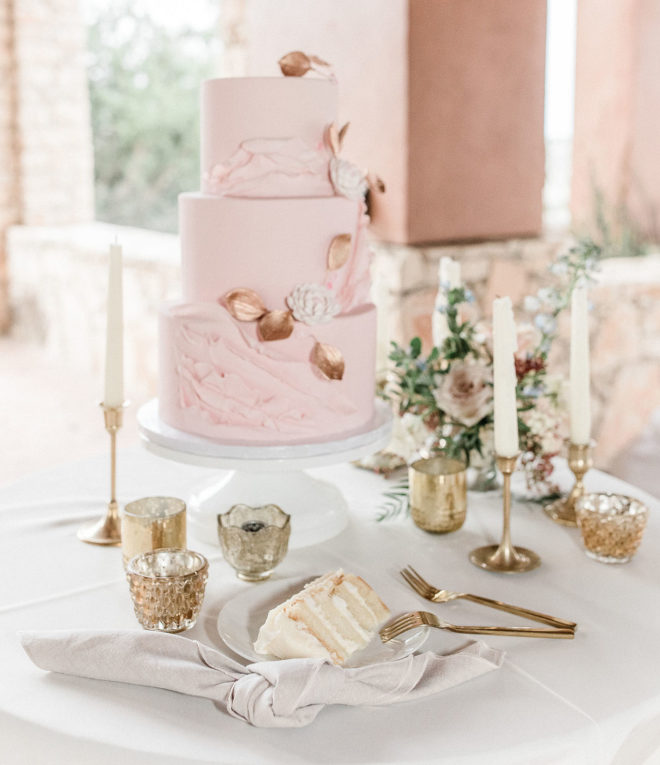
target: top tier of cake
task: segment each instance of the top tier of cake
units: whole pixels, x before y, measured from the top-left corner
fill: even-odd
[[[337,85],[328,80],[287,78],[230,78],[209,80],[203,83],[201,119],[201,161],[202,191],[230,196],[281,197],[312,196],[333,196],[334,191],[327,174],[328,151],[323,141],[325,129],[337,119]]]

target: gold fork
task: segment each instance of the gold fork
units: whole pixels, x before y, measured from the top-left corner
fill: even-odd
[[[576,623],[531,610],[492,599],[467,593],[461,593],[435,587],[428,583],[411,565],[400,572],[405,581],[422,597],[435,603],[443,603],[460,598],[552,626],[574,630],[578,627]]]
[[[401,615],[382,628],[379,633],[382,643],[387,642],[409,630],[424,625],[457,633],[543,638],[568,639],[574,638],[574,630],[567,628],[557,628],[553,629],[541,628],[513,628],[494,626],[482,626],[454,625],[441,620],[433,613],[422,611],[415,611]]]

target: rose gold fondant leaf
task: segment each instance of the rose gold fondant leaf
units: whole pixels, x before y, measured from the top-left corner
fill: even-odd
[[[331,65],[330,64],[319,57],[315,55],[309,55],[309,57],[308,57],[310,61],[318,66],[325,67],[330,67]]]
[[[341,146],[340,147],[339,133],[336,125],[334,122],[327,126],[325,133],[325,142],[330,148],[334,156],[338,156]]]
[[[350,122],[346,122],[341,128],[338,133],[338,139],[340,150],[343,145],[343,142],[347,131],[350,125]]]
[[[238,288],[231,291],[225,295],[224,300],[227,308],[233,317],[240,321],[255,321],[262,317],[267,311],[267,310],[258,294],[253,290],[245,288]]]
[[[284,310],[274,310],[267,313],[259,319],[258,325],[259,335],[263,341],[274,341],[288,338],[292,334],[294,327],[294,320],[290,311]]]
[[[311,357],[311,362],[327,380],[341,380],[344,374],[345,364],[341,351],[336,347],[318,342],[317,341],[312,350]]]
[[[335,236],[332,240],[328,250],[327,267],[330,271],[340,269],[348,260],[350,256],[352,248],[351,243],[351,234],[346,233]]]
[[[386,187],[384,182],[379,176],[370,173],[367,178],[368,184],[371,190],[375,191],[379,193],[385,193]]]
[[[309,56],[300,51],[293,51],[283,56],[278,62],[281,70],[285,76],[302,77],[312,68],[312,63]]]

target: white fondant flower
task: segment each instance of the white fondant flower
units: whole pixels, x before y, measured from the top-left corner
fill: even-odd
[[[331,291],[321,284],[305,283],[296,286],[290,296],[287,297],[286,302],[295,319],[309,325],[327,323],[340,311],[340,307]]]
[[[368,189],[368,183],[366,175],[355,165],[348,161],[336,156],[332,156],[329,162],[329,170],[331,181],[336,192],[352,200],[359,200],[363,199]]]

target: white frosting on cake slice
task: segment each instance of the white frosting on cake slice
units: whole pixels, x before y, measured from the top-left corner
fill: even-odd
[[[374,591],[363,579],[340,569],[317,578],[308,584],[301,591],[270,611],[254,645],[256,653],[273,655],[279,658],[325,658],[336,664],[342,664],[357,651],[367,645],[390,612]]]

